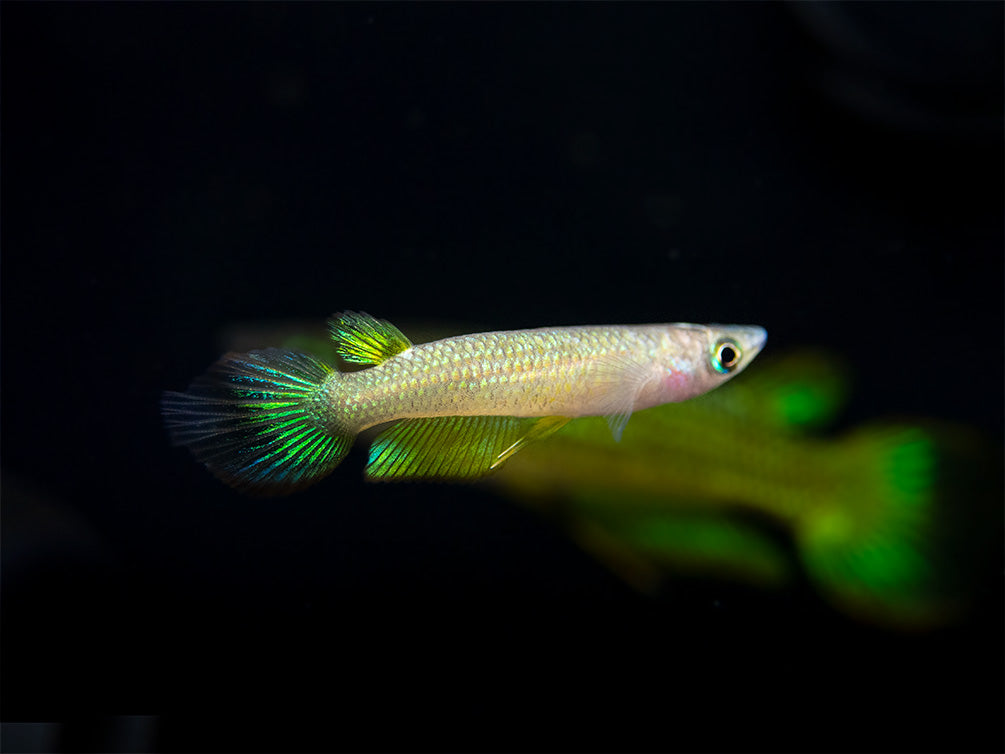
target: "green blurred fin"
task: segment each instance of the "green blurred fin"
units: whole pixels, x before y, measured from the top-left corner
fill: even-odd
[[[529,443],[553,433],[569,421],[567,417],[556,416],[527,418],[500,416],[451,416],[402,420],[383,431],[373,442],[365,475],[372,480],[442,479],[472,479],[486,475]]]
[[[848,611],[887,622],[916,625],[938,623],[947,613],[949,603],[942,579],[947,570],[940,550],[935,508],[940,460],[935,436],[921,427],[904,426],[866,427],[848,438],[846,449],[850,480],[857,481],[830,505],[813,507],[799,525],[800,554],[811,576],[828,597]]]
[[[677,570],[717,573],[723,577],[764,587],[773,587],[783,585],[790,578],[790,567],[785,555],[771,539],[756,528],[722,515],[666,510],[622,517],[611,520],[611,533],[636,552]]]
[[[338,355],[347,362],[366,365],[376,365],[411,348],[412,344],[394,325],[385,320],[379,320],[365,313],[346,311],[335,316],[329,320],[329,331]]]
[[[605,417],[615,441],[619,441],[633,411],[636,399],[641,391],[652,377],[651,363],[645,360],[639,360],[620,354],[611,354],[595,363],[593,377],[599,403],[599,413]]]
[[[703,405],[767,427],[796,431],[823,427],[832,422],[847,400],[849,385],[846,366],[834,356],[815,351],[800,351],[777,358],[767,359],[759,369],[745,372],[722,388],[697,399]]]

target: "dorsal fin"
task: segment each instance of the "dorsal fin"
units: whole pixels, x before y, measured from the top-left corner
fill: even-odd
[[[379,320],[366,313],[346,311],[332,317],[329,321],[329,330],[339,356],[347,362],[368,365],[376,365],[411,348],[412,344],[394,325],[385,320]]]

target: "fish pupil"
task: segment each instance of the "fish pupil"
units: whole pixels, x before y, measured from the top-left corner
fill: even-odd
[[[730,345],[725,345],[721,347],[719,355],[721,364],[726,368],[730,368],[735,365],[737,358],[737,353]]]

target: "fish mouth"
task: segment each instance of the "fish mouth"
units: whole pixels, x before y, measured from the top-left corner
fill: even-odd
[[[730,329],[732,334],[737,340],[744,353],[745,359],[748,362],[759,354],[766,342],[767,338],[767,332],[763,327],[757,326],[736,326]]]

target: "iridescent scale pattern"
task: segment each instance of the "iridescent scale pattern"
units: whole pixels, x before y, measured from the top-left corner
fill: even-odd
[[[603,412],[599,400],[610,374],[620,364],[658,363],[666,326],[555,328],[473,334],[418,345],[372,368],[352,373],[340,373],[325,385],[336,413],[342,416],[346,426],[362,428],[400,418],[477,415],[536,416],[558,415],[575,417]]]

